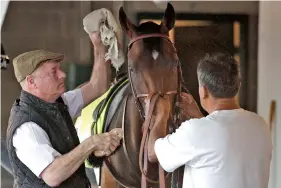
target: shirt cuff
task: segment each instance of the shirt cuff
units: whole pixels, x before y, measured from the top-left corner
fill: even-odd
[[[34,158],[34,163],[33,167],[30,167],[30,169],[37,177],[41,178],[41,173],[54,161],[56,157],[61,156],[61,154],[52,148],[50,147],[42,147],[41,145],[40,151],[37,152],[40,152],[40,156],[38,156],[35,163],[35,159]]]

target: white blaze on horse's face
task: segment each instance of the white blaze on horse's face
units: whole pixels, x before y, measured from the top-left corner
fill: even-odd
[[[158,57],[159,55],[159,52],[155,50],[152,51],[152,56],[155,61]]]

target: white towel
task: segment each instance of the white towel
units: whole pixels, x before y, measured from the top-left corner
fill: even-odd
[[[100,31],[102,41],[105,46],[109,46],[108,51],[105,55],[105,60],[109,60],[110,59],[113,66],[115,67],[116,71],[118,71],[120,67],[124,62],[124,56],[123,51],[118,48],[118,44],[117,37],[120,36],[120,28],[113,15],[108,9],[103,8],[94,11],[88,14],[83,20],[84,30],[89,34],[96,31]]]

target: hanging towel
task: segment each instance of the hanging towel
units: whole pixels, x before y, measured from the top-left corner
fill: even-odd
[[[113,15],[108,9],[103,8],[94,11],[90,13],[83,19],[83,23],[84,29],[88,34],[90,34],[96,31],[99,31],[101,36],[102,41],[105,46],[109,46],[108,51],[105,55],[105,60],[111,60],[112,65],[115,67],[116,71],[118,71],[120,67],[124,62],[124,60],[125,60],[123,51],[118,48],[118,42],[117,37],[120,36],[120,28]]]

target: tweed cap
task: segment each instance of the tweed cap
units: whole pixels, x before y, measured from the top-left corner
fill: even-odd
[[[56,61],[60,61],[64,60],[65,55],[43,50],[33,50],[35,51],[31,51],[21,54],[14,58],[13,63],[15,76],[18,82],[20,82],[37,69],[39,64],[46,61],[52,60]]]

